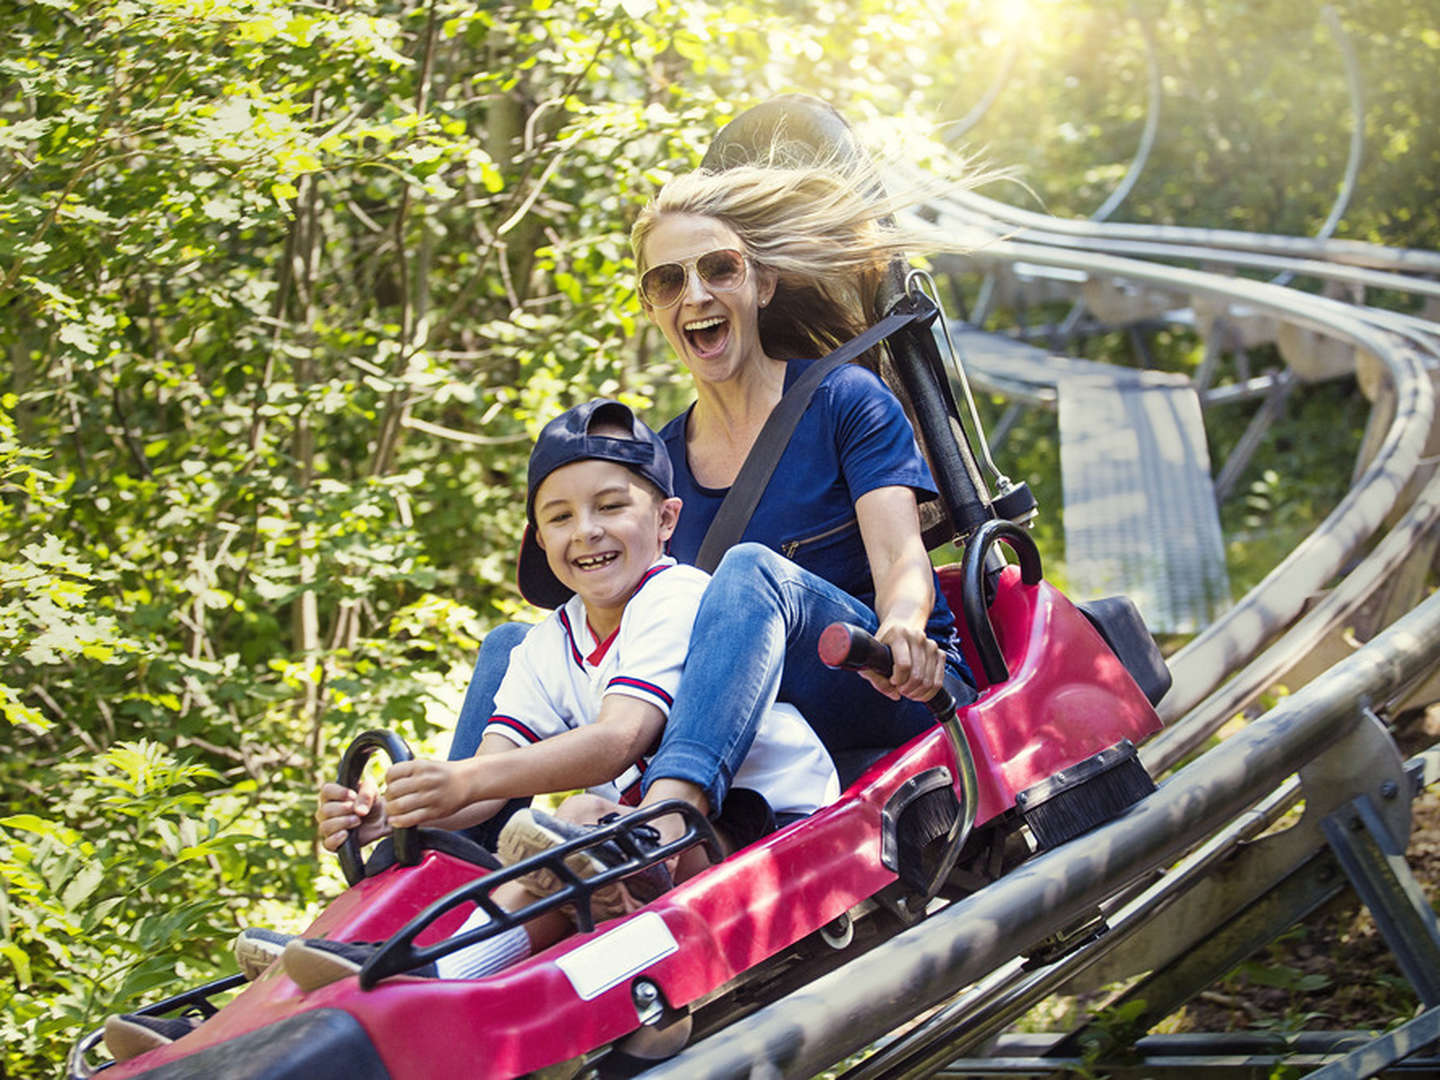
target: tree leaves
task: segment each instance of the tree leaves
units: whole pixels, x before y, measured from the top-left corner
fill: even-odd
[[[44,832],[1,825],[0,862],[16,889],[0,913],[0,953],[34,993],[5,1002],[4,1065],[19,1073],[52,1061],[99,1002],[94,984],[128,995],[174,987],[182,956],[197,970],[219,961],[221,935],[261,894],[309,904],[326,880],[310,856],[312,785],[351,733],[382,720],[440,747],[481,635],[522,608],[512,580],[528,439],[557,411],[594,393],[620,394],[663,420],[691,396],[685,374],[645,324],[635,298],[627,226],[664,177],[692,167],[718,127],[748,104],[785,90],[816,92],[874,131],[956,119],[977,99],[1003,62],[1007,29],[985,7],[935,14],[913,0],[811,0],[787,5],[659,0],[525,0],[481,7],[386,0],[348,10],[255,0],[47,1],[5,8],[10,45],[0,64],[0,730],[0,813],[69,830],[94,849],[82,856]],[[1164,119],[1154,159],[1121,216],[1305,232],[1324,211],[1344,153],[1343,80],[1310,14],[1153,3],[1165,81]],[[1101,5],[1051,5],[976,138],[996,163],[1029,165],[1027,180],[1053,210],[1084,214],[1097,206],[1132,155],[1143,117],[1144,53],[1135,26]],[[1343,14],[1362,47],[1374,150],[1346,231],[1435,247],[1432,40],[1418,5],[1355,0]]]

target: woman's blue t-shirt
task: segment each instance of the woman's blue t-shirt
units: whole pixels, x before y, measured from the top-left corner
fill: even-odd
[[[910,486],[921,498],[937,492],[900,403],[878,377],[865,368],[845,363],[824,378],[804,412],[741,539],[762,543],[875,608],[874,585],[855,514],[855,500],[870,491],[885,486]],[[668,551],[680,562],[694,563],[705,535],[729,488],[705,488],[694,479],[689,466],[685,438],[690,408],[661,429],[674,469],[675,493],[684,501],[678,524]],[[927,633],[965,671],[954,629],[954,618],[937,583]],[[814,360],[793,360],[787,363],[785,390]]]

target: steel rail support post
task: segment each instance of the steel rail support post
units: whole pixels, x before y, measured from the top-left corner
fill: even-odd
[[[1146,971],[1154,973],[1111,1005],[1123,1009],[1127,1001],[1144,998],[1147,1007],[1129,1028],[1139,1032],[1212,982],[1269,937],[1303,917],[1311,906],[1344,887],[1345,877],[1327,847],[1320,822],[1366,791],[1382,794],[1390,787],[1418,790],[1431,762],[1426,754],[1403,764],[1393,739],[1375,714],[1363,709],[1360,716],[1336,742],[1258,804],[1231,822],[1138,894],[1106,912],[1112,929],[1096,942],[1032,973],[998,972],[967,990],[844,1075],[841,1080],[901,1080],[928,1075],[935,1066],[960,1054],[972,1054],[1034,1004],[1053,993],[1078,993]],[[1385,801],[1387,824],[1394,834],[1409,834],[1409,800]],[[1279,832],[1266,832],[1302,797],[1306,812],[1299,822]],[[1061,1054],[1081,1044],[1085,1027],[1058,1039],[1048,1053]]]
[[[1328,815],[1323,824],[1325,835],[1352,885],[1368,908],[1403,972],[1427,1008],[1440,1007],[1440,924],[1405,859],[1404,846],[1382,819],[1370,795],[1360,795],[1342,810]],[[1386,791],[1393,798],[1399,793]]]
[[[1375,1075],[1387,1067],[1440,1040],[1440,1008],[1430,1008],[1407,1023],[1380,1036],[1342,1058],[1308,1074],[1309,1080],[1354,1080]]]
[[[1295,382],[1295,377],[1288,368],[1281,372],[1269,389],[1260,407],[1252,417],[1243,434],[1221,467],[1213,485],[1217,504],[1223,503],[1228,497],[1270,428],[1279,418]]]

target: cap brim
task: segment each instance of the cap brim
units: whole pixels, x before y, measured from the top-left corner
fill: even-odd
[[[545,553],[536,540],[533,527],[527,524],[522,542],[517,571],[517,583],[522,596],[537,607],[552,609],[560,607],[573,595],[573,591],[562,584],[550,569]]]

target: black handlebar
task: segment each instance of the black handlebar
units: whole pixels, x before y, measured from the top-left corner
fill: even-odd
[[[995,542],[1003,541],[1014,550],[1019,560],[1022,584],[1037,585],[1042,577],[1041,559],[1033,538],[1028,531],[1010,521],[993,520],[981,526],[970,539],[963,562],[961,594],[962,612],[971,641],[979,657],[984,676],[991,686],[1008,681],[1009,672],[989,617],[985,570],[986,557]]]
[[[358,790],[363,771],[369,759],[377,749],[383,749],[393,763],[412,760],[413,754],[404,740],[392,732],[382,729],[370,729],[355,737],[344,752],[338,770],[337,783],[353,790]],[[358,829],[351,830],[338,852],[342,870],[348,884],[353,885],[364,879],[365,874]],[[418,835],[414,828],[394,829],[393,842],[396,861],[403,866],[418,865],[422,852]]]
[[[893,668],[891,649],[861,627],[837,621],[827,627],[820,636],[818,650],[821,661],[830,667],[851,670],[869,669],[888,677]],[[925,704],[937,721],[943,721],[954,715],[956,708],[955,698],[942,685]]]

